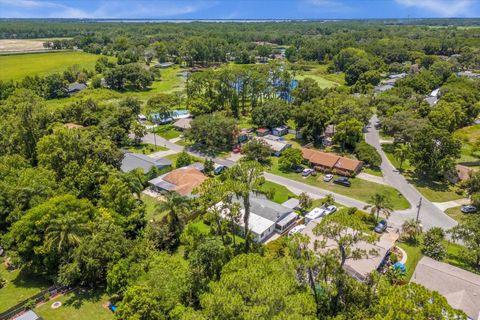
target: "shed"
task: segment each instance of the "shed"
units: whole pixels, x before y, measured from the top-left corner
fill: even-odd
[[[284,125],[272,129],[272,134],[276,136],[282,136],[288,134],[288,127],[285,125]]]
[[[72,94],[76,93],[83,90],[87,88],[87,85],[82,83],[76,83],[68,85],[67,92],[67,93],[71,95]]]
[[[172,126],[178,130],[183,131],[191,128],[191,124],[192,118],[180,118],[182,119],[178,119]]]
[[[14,320],[42,320],[42,318],[36,314],[33,310],[29,310],[19,316],[14,318]]]
[[[266,135],[270,134],[270,130],[266,128],[259,128],[256,130],[257,136],[262,137]]]

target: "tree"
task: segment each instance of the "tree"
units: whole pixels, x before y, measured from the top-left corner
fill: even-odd
[[[365,206],[364,209],[370,209],[372,215],[375,215],[376,219],[377,223],[378,221],[380,212],[386,216],[387,220],[393,209],[386,195],[385,195],[379,193],[375,193],[369,200],[370,205]]]
[[[416,240],[416,236],[422,233],[422,227],[420,223],[421,222],[414,219],[410,219],[405,221],[402,225],[402,232],[407,235],[408,235],[410,241],[414,241]]]
[[[115,317],[118,319],[134,319],[151,320],[164,319],[165,315],[162,309],[155,293],[151,291],[151,289],[146,286],[131,286],[125,292],[122,301],[118,303],[118,307],[115,313]]]
[[[147,134],[147,132],[144,126],[137,122],[136,121],[133,125],[134,142],[136,145],[140,145],[141,142],[143,137]]]
[[[341,144],[343,151],[347,147],[355,148],[358,142],[360,142],[363,136],[363,127],[364,127],[363,123],[356,119],[352,118],[341,122],[336,126],[336,132],[333,138],[334,141]]]
[[[329,206],[329,205],[333,205],[335,203],[335,199],[333,195],[332,194],[328,194],[325,198],[322,199],[322,205]]]
[[[281,260],[270,260],[255,254],[243,254],[236,257],[226,264],[222,270],[222,274],[218,282],[211,282],[210,291],[202,295],[200,301],[202,308],[201,313],[209,319],[247,319],[252,317],[262,319],[313,318],[315,314],[315,304],[312,296],[304,287],[297,284],[294,271],[289,265]]]
[[[400,162],[399,165],[399,169],[401,173],[403,170],[403,166],[404,162],[410,155],[410,150],[409,146],[405,143],[401,144],[399,144],[394,150],[394,154]]]
[[[340,268],[342,268],[347,259],[358,259],[378,254],[374,250],[368,251],[355,246],[358,242],[365,241],[370,243],[374,242],[374,238],[364,232],[364,228],[358,220],[352,219],[347,210],[343,209],[336,213],[323,218],[320,223],[312,229],[314,234],[330,240],[334,242],[337,248],[340,259]],[[325,247],[326,243],[319,243],[320,247]]]
[[[244,162],[227,170],[226,173],[228,189],[234,194],[242,200],[244,212],[243,217],[244,227],[245,245],[245,251],[249,251],[250,239],[249,221],[250,215],[250,196],[252,192],[258,192],[264,181],[263,174],[263,168],[256,162],[251,161],[249,162]]]
[[[287,171],[292,170],[297,167],[301,165],[304,159],[303,158],[301,150],[294,148],[287,148],[282,154],[279,159],[278,163],[281,169]]]
[[[323,133],[325,128],[333,115],[332,108],[328,107],[324,101],[315,98],[312,102],[304,103],[293,111],[293,118],[296,125],[296,129],[307,142],[319,142],[320,137]]]
[[[45,240],[49,251],[53,248],[59,253],[79,245],[85,235],[89,233],[89,228],[87,224],[73,216],[66,215],[53,220],[52,221],[45,231]]]
[[[191,128],[186,133],[186,137],[195,142],[203,145],[208,151],[226,150],[231,148],[235,143],[235,139],[238,129],[235,120],[229,117],[227,117],[219,113],[214,113],[207,115],[202,115],[195,118],[191,123]]]
[[[299,195],[299,205],[301,209],[304,212],[306,212],[311,208],[313,201],[312,199],[307,193],[303,192]]]
[[[473,171],[467,180],[463,182],[462,186],[464,187],[469,195],[472,196],[475,194],[480,192],[480,171]]]
[[[298,82],[298,86],[292,91],[292,95],[294,98],[294,104],[299,106],[306,102],[309,102],[316,98],[320,96],[322,91],[318,84],[318,82],[311,78],[307,77]]]
[[[204,164],[204,168],[203,172],[207,175],[210,176],[212,175],[215,168],[215,164],[213,160],[206,158]]]
[[[272,150],[268,144],[264,141],[259,139],[253,139],[248,142],[242,146],[242,152],[243,156],[242,161],[256,161],[263,165],[267,165],[271,163],[271,158]]]
[[[362,142],[358,143],[355,149],[355,153],[357,156],[358,160],[362,161],[372,166],[379,167],[382,161],[382,160],[380,155],[374,147],[364,141],[360,141]]]
[[[177,159],[175,164],[176,168],[179,168],[187,166],[193,163],[193,158],[188,152],[184,151],[182,151],[179,155]]]
[[[449,132],[431,127],[425,127],[416,134],[414,139],[411,144],[411,163],[415,166],[415,170],[418,174],[431,180],[442,179],[444,175],[451,172],[455,163],[455,159],[459,156],[461,144],[457,139],[453,138]]]
[[[467,261],[470,261],[475,268],[480,269],[480,215],[471,215],[463,222],[454,227],[449,231],[452,235],[452,238],[454,241],[461,240],[466,248],[467,249],[462,251],[462,254]]]
[[[290,107],[285,101],[278,99],[274,99],[272,100],[267,100],[264,104],[256,106],[252,111],[252,116],[251,114],[253,124],[262,127],[274,128],[286,124],[290,116]]]
[[[171,118],[173,110],[172,109],[178,102],[176,96],[171,94],[160,93],[148,99],[147,104],[147,110],[148,110],[157,114],[159,122],[163,122],[169,118]]]
[[[422,253],[436,260],[443,260],[446,254],[446,249],[443,243],[445,236],[444,230],[438,227],[435,227],[430,229],[425,233],[423,237],[422,249]]]

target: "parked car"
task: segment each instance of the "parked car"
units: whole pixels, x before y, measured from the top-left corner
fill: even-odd
[[[326,174],[323,179],[323,181],[328,182],[332,180],[334,176],[332,175],[334,174]]]
[[[375,226],[374,231],[378,233],[382,233],[386,230],[388,225],[387,226],[387,222],[386,220],[382,220]]]
[[[237,154],[241,152],[241,149],[238,147],[234,147],[236,148],[233,148],[232,152],[233,150],[233,153]]]
[[[477,208],[475,206],[471,205],[464,205],[463,207],[462,205],[461,212],[466,213],[473,213],[477,211]]]
[[[333,181],[334,183],[348,187],[352,186],[351,185],[351,184],[348,178],[346,177],[340,177],[338,178]]]
[[[216,167],[213,172],[214,172],[215,175],[219,175],[220,174],[227,169],[227,167],[222,165],[220,165]]]
[[[288,233],[289,236],[291,236],[304,230],[306,226],[307,225],[302,224],[300,225],[298,225],[291,229]]]
[[[302,176],[307,177],[312,174],[314,170],[309,168],[307,168],[303,170],[301,174]]]
[[[331,206],[327,206],[327,208],[325,208],[324,213],[324,215],[328,215],[334,213],[337,209],[337,207],[333,205],[329,205]]]
[[[294,168],[294,172],[296,173],[300,173],[303,172],[303,171],[305,168],[301,166],[298,166]]]

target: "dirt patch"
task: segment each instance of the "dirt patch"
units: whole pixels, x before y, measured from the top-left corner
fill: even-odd
[[[9,40],[0,40],[0,53],[19,52],[42,51],[49,50],[43,47],[44,40],[31,40],[25,39],[17,40],[13,40],[7,39]]]

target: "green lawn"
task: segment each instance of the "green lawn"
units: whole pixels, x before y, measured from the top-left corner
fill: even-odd
[[[278,158],[272,158],[272,165],[268,171],[274,174],[282,176],[304,183],[318,187],[329,191],[347,196],[361,201],[368,202],[371,196],[372,196],[376,193],[386,194],[395,210],[400,210],[409,208],[410,206],[407,200],[395,189],[391,187],[361,179],[350,179],[351,183],[351,187],[346,187],[329,182],[323,182],[323,174],[318,174],[315,177],[311,176],[307,178],[304,178],[299,174],[291,172],[287,173],[280,170],[278,166]]]
[[[40,292],[49,287],[51,284],[37,276],[30,275],[24,270],[7,271],[5,267],[3,258],[1,258],[0,271],[0,277],[3,278],[7,281],[6,286],[0,289],[0,313]]]
[[[60,296],[44,304],[37,307],[34,311],[45,320],[89,320],[93,319],[98,320],[109,320],[114,319],[113,313],[106,307],[107,305],[108,297],[101,292],[97,291],[81,293],[81,291],[77,291]],[[51,304],[59,300],[62,304],[58,309],[52,309]]]
[[[460,209],[461,209],[462,206],[457,206],[459,207],[455,207],[447,209],[445,212],[447,214],[452,218],[458,222],[463,222],[468,216],[468,214],[466,214],[462,213]]]
[[[173,125],[169,124],[164,124],[166,125],[161,125],[157,127],[156,128],[156,133],[160,136],[164,138],[169,140],[174,138],[178,138],[182,133],[174,128]]]
[[[141,199],[144,203],[146,208],[145,211],[145,218],[148,222],[149,221],[154,219],[158,221],[159,220],[165,215],[165,212],[159,213],[156,210],[156,205],[161,201],[145,194],[141,194]]]
[[[152,144],[142,143],[140,145],[136,146],[129,146],[127,149],[132,152],[145,154],[146,155],[154,153],[160,151],[164,151],[169,150],[168,148],[158,145],[156,146]]]
[[[399,242],[401,241],[397,242],[397,246],[401,248],[406,252],[407,256],[406,269],[407,267],[407,276],[406,281],[409,281],[418,263],[423,256],[422,251],[421,253],[420,245],[416,244],[412,244],[407,242]]]
[[[462,142],[461,156],[458,162],[467,165],[472,166],[476,166],[480,165],[480,152],[475,152],[474,149],[475,144],[480,140],[480,125],[473,125],[462,128],[458,130],[454,133],[455,137],[461,140]]]
[[[363,170],[364,173],[368,173],[368,174],[380,177],[384,176],[383,175],[381,171],[378,167],[364,167]]]
[[[37,75],[43,76],[51,73],[62,72],[70,66],[77,64],[80,68],[93,69],[97,60],[100,56],[98,55],[75,51],[67,51],[65,52],[37,53],[8,55],[0,56],[0,80],[4,81],[7,80],[21,80],[28,75],[32,76]]]
[[[173,68],[160,69],[160,74],[161,76],[159,81],[154,81],[149,89],[142,91],[130,92],[126,92],[124,95],[133,96],[145,101],[151,97],[159,93],[172,93],[180,91],[185,87],[185,80],[178,74],[182,70],[178,67],[171,67]]]
[[[318,83],[321,88],[329,88],[345,84],[344,75],[342,74],[329,74],[327,71],[327,67],[328,66],[324,65],[313,64],[309,66],[311,70],[305,71],[301,71],[296,75],[295,79],[302,80],[307,77],[314,79]]]
[[[264,192],[268,192],[270,190],[274,190],[274,196],[272,200],[273,201],[280,204],[286,201],[290,198],[296,197],[296,195],[287,188],[284,186],[269,181],[265,181],[265,182],[262,186],[260,191]]]
[[[415,186],[417,189],[424,197],[433,202],[443,202],[461,199],[464,196],[461,194],[456,194],[454,186],[446,182],[434,181],[430,181],[418,179],[416,177],[413,166],[412,167],[407,159],[402,166],[403,170],[403,174],[411,184]],[[394,156],[393,151],[393,145],[389,144],[382,144],[382,147],[387,157],[392,164],[395,168],[399,169],[400,165],[398,159]]]
[[[447,256],[444,262],[448,263],[455,266],[466,270],[475,273],[480,274],[480,270],[476,269],[467,261],[463,258],[461,254],[463,250],[467,250],[466,248],[459,244],[454,243],[446,241],[444,241],[444,243],[447,249]]]
[[[289,134],[291,133],[284,135],[283,137],[286,141],[292,145],[292,147],[299,148],[300,148],[307,143],[301,139],[296,138],[295,135],[296,134]]]

